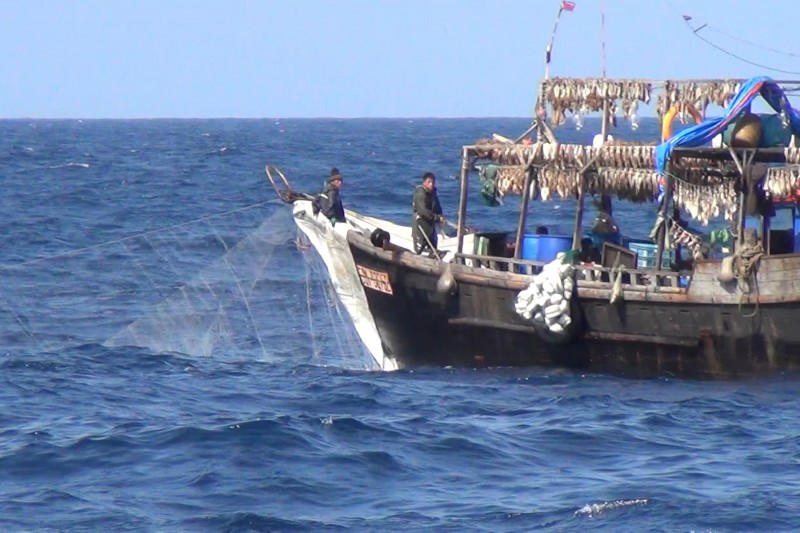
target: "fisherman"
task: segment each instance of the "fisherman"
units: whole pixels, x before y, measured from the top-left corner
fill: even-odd
[[[335,167],[330,170],[330,175],[326,182],[322,192],[316,196],[313,202],[314,215],[321,212],[335,227],[336,222],[345,222],[345,214],[340,194],[340,190],[343,180],[338,168]]]
[[[591,238],[586,237],[581,240],[581,248],[579,254],[579,259],[582,263],[601,264],[601,255],[599,251],[595,246]]]
[[[594,202],[597,209],[597,213],[592,230],[593,234],[604,237],[605,240],[619,236],[620,231],[618,225],[614,219],[612,213],[612,202],[610,196],[603,194],[599,202]]]
[[[435,224],[444,222],[444,219],[436,190],[435,182],[436,178],[432,172],[427,172],[423,175],[422,184],[415,189],[413,198],[412,233],[415,253],[420,254],[427,252],[429,256],[434,257],[437,244],[437,237]]]

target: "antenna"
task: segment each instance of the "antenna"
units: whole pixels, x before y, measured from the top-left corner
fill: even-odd
[[[565,11],[573,11],[575,7],[575,2],[564,0],[559,0],[559,7],[550,38],[546,48],[545,59],[545,74],[544,76],[545,80],[549,79],[549,68],[551,60],[553,46],[561,14]]]
[[[601,50],[601,67],[602,77],[605,78],[606,76],[606,46],[605,23],[605,0],[601,0],[601,23],[600,28]]]

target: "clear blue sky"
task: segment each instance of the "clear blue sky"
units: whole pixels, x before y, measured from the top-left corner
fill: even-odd
[[[0,117],[110,117],[398,117],[529,116],[543,69],[543,54],[559,4],[559,0],[29,0],[5,1],[0,26],[3,60],[0,64]],[[706,77],[792,76],[771,72],[734,60],[692,36],[679,15],[684,12],[717,28],[766,46],[800,54],[800,2],[784,0],[606,0],[607,72],[609,76],[663,78]],[[600,74],[600,0],[575,0],[576,9],[562,15],[553,55],[552,75],[591,76]],[[760,50],[710,31],[702,35],[748,58],[778,68],[800,72],[800,58]]]

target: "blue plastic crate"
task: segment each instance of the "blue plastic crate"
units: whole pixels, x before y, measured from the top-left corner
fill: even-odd
[[[654,268],[656,263],[657,245],[648,241],[631,239],[628,243],[628,248],[637,254],[637,268],[645,269],[646,268]],[[670,269],[675,260],[675,253],[674,249],[665,249],[662,258],[661,269]]]

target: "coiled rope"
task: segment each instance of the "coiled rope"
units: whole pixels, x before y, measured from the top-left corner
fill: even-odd
[[[760,242],[752,243],[745,242],[735,253],[732,266],[734,275],[737,282],[737,286],[741,292],[739,303],[740,312],[745,300],[755,291],[756,297],[755,308],[752,314],[742,315],[749,318],[754,316],[759,312],[758,291],[758,286],[755,272],[758,264],[761,258],[765,253]]]

